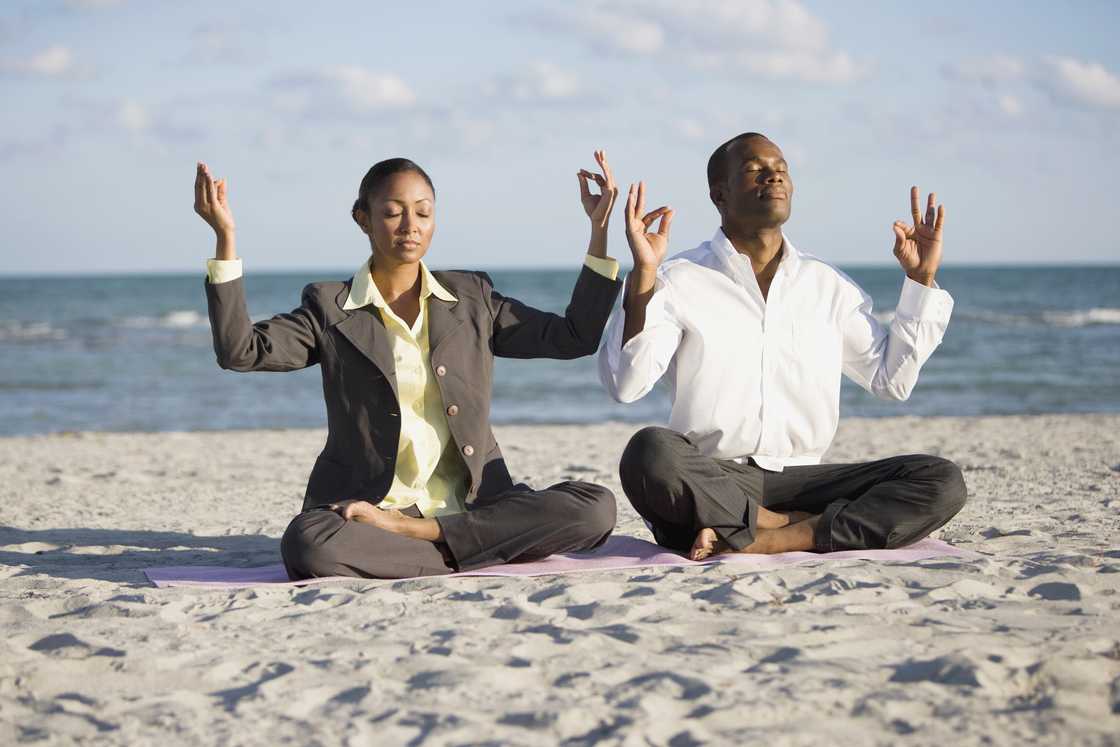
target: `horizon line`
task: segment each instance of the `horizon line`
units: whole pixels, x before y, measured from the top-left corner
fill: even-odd
[[[111,270],[7,272],[0,269],[0,279],[74,278],[128,276],[141,277],[160,276],[205,275],[205,268],[185,269],[150,269]],[[1053,269],[1076,268],[1120,268],[1120,261],[1088,260],[1056,261],[954,263],[943,266],[938,269],[999,269],[1018,268]],[[560,271],[573,269],[568,265],[504,265],[483,263],[470,268],[457,267],[429,266],[432,270],[528,271]],[[255,267],[253,274],[273,274],[336,273],[340,272],[348,276],[353,273],[353,269],[325,266],[299,266],[295,267],[265,268]],[[851,261],[833,263],[840,268],[853,267],[872,269],[901,269],[897,264],[884,262]],[[632,271],[632,265],[620,264],[620,272]]]

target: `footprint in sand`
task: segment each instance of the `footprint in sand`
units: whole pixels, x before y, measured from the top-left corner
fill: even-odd
[[[69,633],[47,635],[27,647],[32,651],[59,658],[82,659],[101,656],[117,658],[126,656],[126,651],[109,647],[96,647],[84,641]]]

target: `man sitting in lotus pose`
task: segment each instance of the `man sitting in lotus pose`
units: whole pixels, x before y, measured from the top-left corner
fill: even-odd
[[[796,249],[780,229],[790,216],[793,184],[782,150],[762,134],[745,132],[718,147],[708,162],[710,197],[721,215],[721,226],[711,240],[665,261],[672,210],[665,206],[644,215],[644,182],[630,188],[627,204],[627,234],[635,265],[627,281],[623,305],[610,322],[600,354],[601,380],[615,399],[627,403],[642,397],[666,374],[673,402],[669,428],[643,428],[628,442],[619,465],[622,488],[661,544],[699,559],[721,552],[765,553],[899,547],[921,539],[953,517],[965,503],[966,489],[959,467],[937,456],[908,455],[855,464],[819,464],[837,429],[841,373],[879,397],[905,401],[913,389],[921,367],[941,341],[952,310],[952,297],[933,282],[941,257],[944,209],[931,193],[923,216],[916,186],[911,191],[912,225],[894,222],[894,254],[906,274],[894,319],[886,326],[873,317],[871,298],[835,266]]]

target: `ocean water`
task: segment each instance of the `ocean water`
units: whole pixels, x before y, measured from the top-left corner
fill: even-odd
[[[324,426],[325,414],[318,368],[289,373],[238,373],[220,370],[215,363],[201,274],[22,278],[0,276],[0,434],[27,434],[77,430],[146,431]],[[945,340],[924,368],[913,396],[905,403],[879,401],[846,380],[842,392],[842,416],[955,415],[1120,411],[1120,266],[1101,267],[944,267],[937,279],[955,297],[956,307]],[[497,423],[582,423],[608,420],[663,422],[668,416],[668,396],[661,385],[637,403],[622,406],[609,398],[599,384],[594,356],[574,361],[497,360],[491,417]],[[566,304],[576,270],[492,271],[490,272],[499,291],[541,308],[560,312]],[[348,272],[255,273],[246,279],[250,315],[259,319],[297,306],[302,286],[314,280],[348,277]],[[903,278],[898,268],[853,267],[844,269],[872,295],[879,318],[890,319]]]

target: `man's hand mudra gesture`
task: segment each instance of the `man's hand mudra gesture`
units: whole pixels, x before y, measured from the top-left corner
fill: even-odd
[[[657,270],[667,254],[670,228],[674,212],[669,206],[663,206],[645,214],[645,186],[643,181],[636,185],[630,184],[625,210],[626,232],[634,263],[633,271],[627,281],[624,303],[626,317],[623,338],[623,345],[643,329],[645,322],[645,309],[653,292]],[[650,230],[656,220],[658,224],[655,232]]]
[[[894,254],[908,277],[917,282],[931,287],[941,260],[943,230],[945,210],[943,205],[937,205],[935,210],[936,194],[931,192],[928,196],[926,209],[923,217],[920,207],[918,186],[912,186],[910,195],[913,225],[909,225],[901,221],[897,221],[892,225],[895,236]]]

